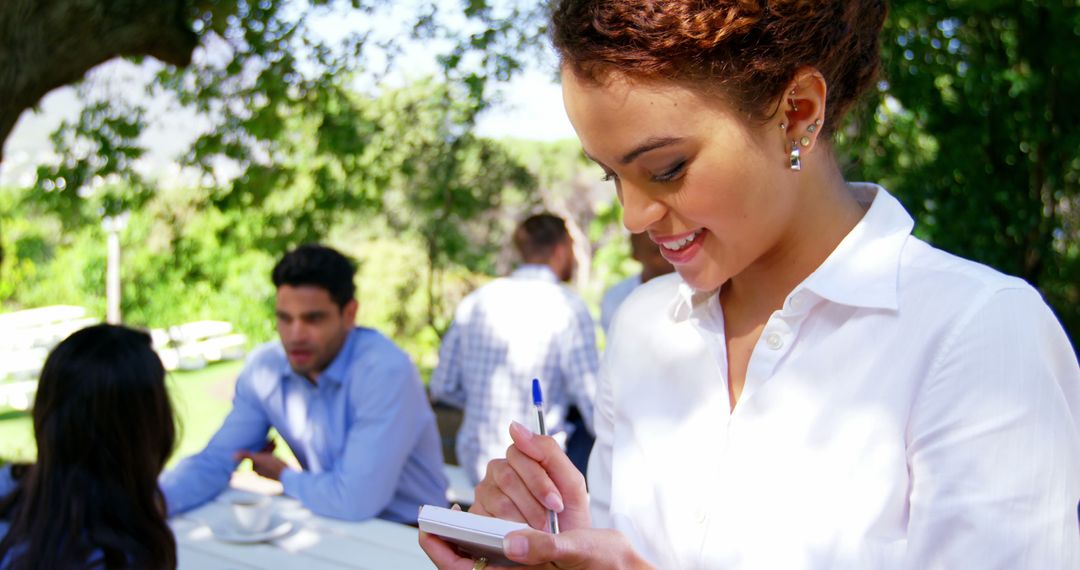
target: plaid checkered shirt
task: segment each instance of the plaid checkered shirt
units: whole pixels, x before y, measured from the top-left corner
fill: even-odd
[[[536,415],[531,398],[531,379],[540,378],[545,396],[545,423],[548,433],[563,444],[568,434],[564,420],[570,403],[578,406],[587,427],[591,431],[598,359],[595,341],[595,324],[584,302],[568,288],[560,284],[555,274],[545,265],[523,265],[508,277],[495,280],[470,294],[458,307],[454,322],[443,340],[438,365],[430,380],[432,398],[464,410],[464,418],[455,443],[458,460],[475,485],[484,475],[489,460],[503,457],[511,441],[508,430],[511,420],[536,429]]]

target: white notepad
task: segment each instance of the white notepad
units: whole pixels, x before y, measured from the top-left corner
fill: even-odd
[[[466,554],[474,558],[486,557],[491,565],[516,566],[520,565],[505,558],[503,551],[503,540],[506,535],[514,531],[529,528],[526,524],[429,505],[423,505],[417,518],[420,530],[440,537],[447,541],[455,544]]]

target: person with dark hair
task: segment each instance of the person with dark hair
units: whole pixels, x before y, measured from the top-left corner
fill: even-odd
[[[38,451],[37,462],[28,466],[10,466],[0,471],[0,569],[9,570],[88,568],[172,569],[176,567],[176,543],[166,520],[165,505],[156,481],[175,445],[175,422],[165,383],[165,371],[151,344],[150,335],[119,326],[102,324],[83,329],[63,340],[47,357],[39,381],[33,409],[33,427]]]
[[[559,511],[560,535],[524,529],[504,540],[505,555],[520,563],[568,568],[1080,568],[1080,540],[1074,508],[1080,495],[1080,369],[1067,335],[1036,289],[1019,279],[936,249],[911,234],[914,222],[899,201],[878,185],[845,181],[830,144],[845,112],[874,81],[879,65],[879,38],[887,8],[883,0],[555,0],[551,31],[561,62],[564,104],[586,154],[603,168],[620,198],[628,231],[648,233],[678,273],[654,279],[631,294],[614,319],[597,390],[596,443],[589,463],[589,488],[554,442],[515,425],[506,459],[493,460],[478,488],[472,511],[546,528],[547,509]],[[485,562],[462,559],[444,542],[422,533],[419,542],[440,568],[484,567]]]
[[[238,462],[249,458],[256,473],[281,482],[286,495],[296,498],[315,514],[349,520],[376,518],[415,525],[420,504],[444,505],[447,484],[436,422],[416,369],[409,357],[386,337],[371,329],[356,326],[355,266],[338,251],[319,245],[303,245],[286,254],[273,269],[272,279],[276,289],[276,314],[279,339],[254,350],[237,380],[232,411],[203,451],[186,459],[161,477],[170,515],[184,512],[211,500],[227,487]],[[279,459],[265,439],[273,426],[300,463],[302,470],[292,469]]]
[[[606,334],[610,334],[611,323],[618,308],[637,287],[657,277],[668,274],[674,271],[674,267],[662,254],[658,245],[649,238],[648,233],[642,233],[630,234],[631,257],[640,263],[642,268],[641,272],[626,278],[614,285],[606,291],[601,301],[601,327]]]
[[[457,435],[456,454],[461,465],[474,484],[483,477],[488,460],[502,456],[511,441],[504,429],[512,421],[532,417],[531,379],[540,378],[545,398],[545,425],[562,446],[570,434],[565,420],[570,406],[575,405],[582,419],[582,428],[590,432],[598,361],[595,343],[595,325],[583,301],[562,283],[572,278],[574,263],[572,241],[563,219],[550,214],[538,214],[521,221],[512,237],[523,264],[507,277],[495,280],[468,295],[457,308],[454,321],[443,339],[438,363],[430,382],[431,398],[464,410],[463,420]],[[577,468],[584,470],[584,456]]]
[[[513,243],[523,263],[529,265],[544,265],[550,267],[560,281],[565,282],[571,280],[576,261],[573,255],[572,244],[565,222],[562,218],[551,214],[544,213],[531,216],[522,221],[513,233]]]

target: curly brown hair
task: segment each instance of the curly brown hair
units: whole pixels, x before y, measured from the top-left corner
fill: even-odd
[[[600,83],[612,72],[637,79],[678,81],[723,96],[752,117],[764,119],[776,110],[769,110],[801,67],[814,67],[825,77],[828,89],[824,132],[830,133],[847,110],[874,82],[880,66],[879,36],[888,9],[884,0],[555,0],[552,15],[552,40],[563,64],[581,78]]]

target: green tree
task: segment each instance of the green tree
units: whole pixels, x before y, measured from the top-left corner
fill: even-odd
[[[1042,290],[1076,340],[1080,338],[1080,262],[1077,217],[1080,164],[1080,108],[1073,102],[1080,98],[1080,75],[1075,73],[1075,55],[1080,47],[1080,9],[1074,0],[1028,0],[1012,2],[981,0],[894,0],[883,34],[884,80],[878,97],[860,110],[842,136],[841,146],[853,161],[853,169],[859,176],[884,182],[897,194],[918,220],[917,233],[939,247],[1022,277]]]
[[[227,319],[256,341],[271,337],[273,290],[267,279],[274,260],[286,249],[306,241],[328,240],[362,261],[364,278],[389,286],[394,295],[377,300],[383,306],[367,312],[399,340],[420,340],[417,354],[429,352],[449,322],[453,303],[468,291],[467,276],[491,272],[517,211],[533,204],[534,175],[498,143],[475,136],[467,119],[473,109],[453,86],[431,79],[388,91],[377,99],[342,89],[333,111],[314,118],[310,113],[287,117],[273,164],[257,170],[262,179],[252,185],[252,169],[223,185],[183,186],[153,193],[135,208],[123,239],[125,244],[123,313],[129,322],[155,328],[203,318]],[[28,190],[0,222],[11,225],[19,256],[34,252],[29,246],[37,233],[26,235],[35,225],[69,223],[70,229],[45,241],[41,278],[23,277],[6,300],[37,305],[42,299],[25,291],[54,291],[53,299],[96,308],[103,305],[99,283],[104,260],[100,225],[85,223],[101,205],[101,197],[60,198],[59,204],[40,199],[42,188]],[[399,264],[375,258],[382,254],[424,260],[420,263]],[[363,141],[326,151],[327,140]],[[19,223],[19,212],[31,212],[35,220],[26,225]],[[67,257],[66,270],[55,261]],[[419,298],[423,313],[414,312]]]
[[[34,105],[50,90],[79,81],[89,69],[118,56],[151,56],[165,64],[147,90],[154,96],[174,96],[180,104],[196,111],[209,123],[208,133],[194,142],[184,160],[223,190],[211,198],[220,207],[260,208],[271,200],[270,194],[309,172],[307,164],[286,164],[285,156],[296,157],[292,128],[299,123],[318,126],[318,155],[325,157],[312,173],[323,206],[340,209],[354,206],[353,199],[364,198],[367,204],[378,203],[380,187],[369,181],[363,194],[338,192],[341,183],[355,181],[347,161],[367,139],[352,127],[365,119],[351,102],[349,81],[364,72],[377,80],[395,68],[401,37],[423,40],[440,51],[444,82],[457,86],[457,95],[471,110],[457,117],[463,130],[471,130],[477,114],[494,100],[489,84],[510,78],[520,67],[519,51],[538,45],[544,5],[523,0],[503,0],[496,6],[483,0],[420,2],[404,6],[383,0],[113,0],[102,3],[79,0],[14,0],[0,4],[0,84],[0,149],[20,114]],[[154,188],[143,183],[130,165],[143,151],[136,142],[145,124],[143,102],[91,101],[79,121],[61,126],[54,139],[61,161],[39,172],[37,198],[67,215],[67,222],[88,221],[80,201],[87,196],[96,197],[90,211],[102,214],[143,204]],[[327,219],[322,208],[277,220],[279,228],[301,237],[316,235]],[[350,22],[341,37],[327,37],[315,28],[329,20]],[[367,62],[385,57],[385,69],[369,69]],[[387,21],[399,23],[399,29],[383,30]],[[222,163],[239,175],[222,175]]]
[[[313,31],[312,22],[328,14],[361,13],[373,18],[396,6],[380,0],[317,0],[305,3],[282,0],[190,0],[103,2],[14,0],[0,5],[0,32],[8,42],[0,54],[0,80],[14,88],[0,95],[0,139],[5,138],[15,117],[51,88],[77,80],[88,68],[116,55],[150,55],[167,63],[152,88],[202,112],[213,126],[187,152],[186,162],[204,172],[212,204],[234,219],[225,230],[261,236],[267,250],[292,236],[320,236],[341,210],[386,207],[385,191],[418,192],[417,211],[437,215],[405,223],[440,239],[456,214],[437,212],[457,172],[435,163],[410,171],[372,170],[366,148],[376,145],[382,122],[369,115],[348,81],[368,72],[370,78],[394,67],[394,45],[370,25],[330,42]],[[1074,0],[893,0],[883,36],[884,78],[877,97],[859,109],[841,131],[839,150],[850,159],[852,176],[880,181],[897,193],[919,221],[917,233],[940,247],[1018,275],[1040,288],[1076,339],[1080,326],[1080,249],[1077,195],[1080,129],[1076,130],[1080,79],[1071,66],[1080,42],[1080,8]],[[426,41],[441,54],[443,82],[465,109],[458,109],[448,148],[458,155],[477,114],[497,99],[491,85],[512,76],[543,41],[545,3],[522,0],[449,0],[408,6],[410,36]],[[88,113],[57,140],[86,140],[98,158],[79,153],[86,145],[58,143],[65,157],[58,166],[41,172],[37,195],[42,202],[82,213],[146,203],[148,192],[126,165],[140,152],[135,141],[141,123],[139,107],[115,110],[90,104]],[[308,187],[310,207],[290,214],[281,190]],[[366,69],[375,43],[391,56],[385,70]],[[452,234],[434,245],[433,259],[457,247]],[[228,212],[266,211],[264,226]],[[71,206],[87,195],[99,200],[88,210]],[[219,165],[225,162],[240,174],[223,177]],[[204,46],[206,57],[191,59],[196,45]],[[76,40],[49,45],[54,34]],[[451,204],[469,212],[468,200]],[[390,184],[414,176],[408,185]]]

